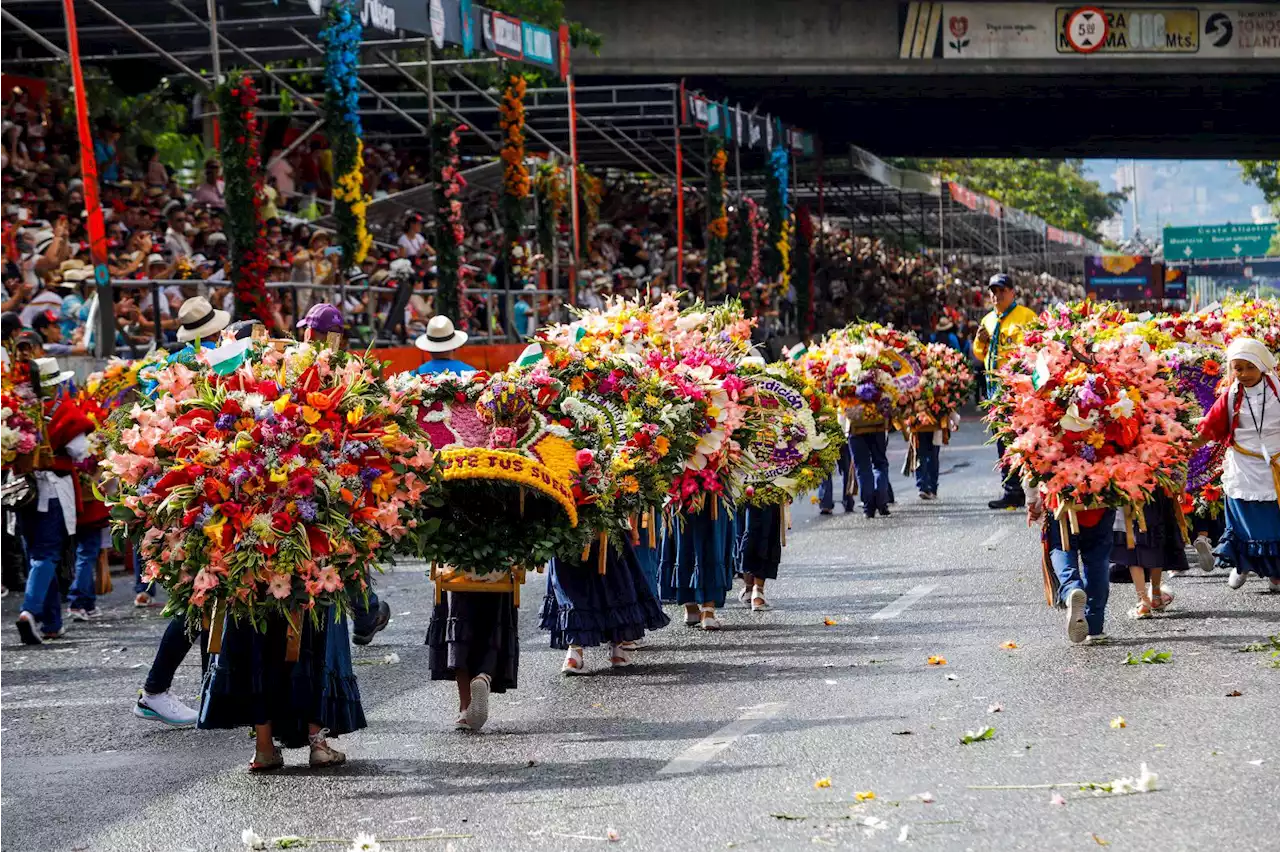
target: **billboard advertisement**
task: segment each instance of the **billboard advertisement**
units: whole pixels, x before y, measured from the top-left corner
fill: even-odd
[[[1138,255],[1107,255],[1086,257],[1085,276],[1086,290],[1090,297],[1101,300],[1128,301],[1144,301],[1161,298],[1161,289],[1151,257]]]

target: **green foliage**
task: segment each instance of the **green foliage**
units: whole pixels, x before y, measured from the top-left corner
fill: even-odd
[[[1164,664],[1172,662],[1172,656],[1171,652],[1158,652],[1153,649],[1149,649],[1138,655],[1132,653],[1128,654],[1122,665]]]
[[[1085,177],[1082,160],[1036,159],[925,159],[903,158],[893,162],[900,167],[928,173],[935,173],[989,196],[1004,204],[1043,218],[1049,225],[1099,239],[1098,226],[1119,211],[1129,191],[1107,192],[1095,181]]]
[[[1245,181],[1258,187],[1262,192],[1266,201],[1273,205],[1280,203],[1280,160],[1246,160],[1237,162],[1242,170],[1242,176]]]
[[[993,739],[996,729],[992,726],[986,726],[976,731],[966,731],[960,740],[961,744],[966,745]]]

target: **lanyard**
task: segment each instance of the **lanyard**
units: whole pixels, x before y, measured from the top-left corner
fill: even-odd
[[[1265,413],[1267,402],[1267,388],[1264,377],[1263,386],[1261,412],[1261,420],[1255,413],[1251,401],[1246,391],[1242,390],[1245,394],[1245,402],[1248,407],[1255,431],[1261,444],[1263,442],[1262,435],[1262,429],[1265,422]]]
[[[1003,314],[999,315],[993,329],[986,359],[986,366],[990,369],[994,369],[998,361],[998,353],[1000,344],[1001,328],[1003,322],[1018,305],[1015,301]]]

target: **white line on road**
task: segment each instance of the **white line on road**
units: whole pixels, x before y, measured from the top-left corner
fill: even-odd
[[[725,726],[687,749],[658,771],[658,775],[684,774],[696,771],[737,740],[765,722],[775,717],[785,705],[785,702],[772,702],[749,707],[739,719]]]
[[[882,620],[894,618],[901,614],[909,607],[929,594],[936,588],[935,584],[916,586],[881,610],[869,617],[873,620]]]
[[[1011,534],[1013,528],[1005,527],[995,532],[982,542],[981,546],[988,549],[994,549],[997,545]]]

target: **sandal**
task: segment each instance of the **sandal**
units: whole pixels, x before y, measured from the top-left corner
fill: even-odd
[[[751,610],[754,612],[766,611],[772,608],[765,598],[761,589],[757,586],[753,592],[751,600]]]
[[[465,708],[454,722],[454,730],[457,731],[470,732],[472,728],[467,718]]]
[[[694,604],[687,604],[685,607],[685,623],[687,627],[700,627],[700,619],[698,607]]]
[[[705,631],[716,631],[721,628],[721,624],[716,615],[716,609],[711,604],[700,608],[700,626]]]
[[[1174,600],[1174,594],[1162,590],[1159,594],[1154,597],[1151,603],[1152,610],[1160,611],[1165,610]]]
[[[249,771],[252,773],[263,773],[273,771],[279,769],[284,766],[284,762],[281,749],[274,746],[272,752],[268,755],[256,750],[254,758],[249,765]]]
[[[569,646],[561,671],[565,675],[576,675],[585,673],[585,668],[582,648],[578,646]]]
[[[310,747],[309,764],[311,768],[325,768],[343,764],[346,760],[345,753],[332,748],[327,742],[328,729],[322,729],[316,733],[309,736]]]
[[[1141,600],[1129,613],[1129,617],[1136,620],[1141,620],[1153,618],[1153,611],[1152,606],[1147,600]]]
[[[745,586],[739,593],[737,597],[740,602],[749,606],[751,603],[751,597],[754,586]]]
[[[616,643],[611,645],[609,661],[612,668],[625,668],[633,665],[633,661],[631,655],[631,651],[625,648],[623,643]]]

